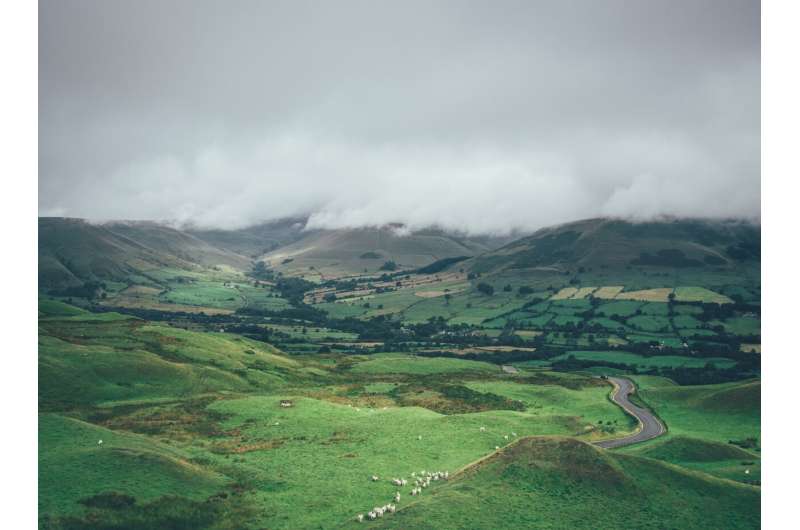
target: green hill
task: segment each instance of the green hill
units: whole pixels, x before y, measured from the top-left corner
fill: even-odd
[[[57,218],[39,218],[39,291],[50,291],[78,286],[90,281],[109,281],[126,282],[132,276],[151,270],[170,268],[189,270],[210,266],[225,265],[237,268],[249,268],[250,260],[237,254],[219,249],[191,235],[169,227],[149,222],[117,222],[94,224],[79,219]]]
[[[652,460],[608,452],[579,441],[565,438],[541,437],[524,439],[474,466],[402,507],[396,514],[382,517],[375,526],[382,528],[530,528],[548,529],[643,528],[721,529],[758,528],[760,524],[760,493],[757,488],[738,484]],[[709,509],[708,501],[712,497],[715,509]]]
[[[146,436],[111,430],[76,419],[53,414],[39,414],[39,508],[42,513],[75,513],[82,507],[77,501],[106,492],[118,490],[124,485],[128,493],[145,502],[178,491],[195,499],[207,497],[221,488],[228,479],[190,462],[191,456],[185,451],[157,442]]]
[[[578,267],[620,269],[635,267],[649,270],[694,268],[699,269],[730,269],[745,265],[757,264],[760,258],[760,227],[740,222],[693,220],[669,220],[637,223],[611,219],[591,219],[543,229],[529,236],[516,240],[501,248],[475,258],[469,265],[474,272],[484,272],[548,268],[563,271],[570,270],[574,272]]]
[[[299,240],[261,256],[271,267],[289,274],[320,276],[327,278],[377,272],[390,260],[399,269],[413,269],[427,265],[444,258],[478,255],[496,246],[499,240],[492,238],[475,238],[463,237],[438,230],[428,230],[408,232],[399,227],[383,227],[329,230],[312,230]]]
[[[188,228],[186,232],[206,242],[215,247],[253,258],[260,256],[277,248],[291,243],[307,235],[304,230],[307,220],[306,218],[288,218],[259,224],[254,226],[233,230]]]
[[[40,306],[39,335],[39,389],[40,409],[59,410],[68,407],[126,400],[157,399],[183,397],[218,391],[246,392],[255,390],[266,391],[279,388],[289,381],[300,381],[307,375],[299,362],[284,356],[267,344],[230,334],[193,332],[169,326],[149,323],[139,319],[113,313],[68,313],[66,304],[50,303]]]

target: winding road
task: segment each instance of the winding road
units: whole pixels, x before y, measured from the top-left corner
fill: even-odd
[[[621,407],[630,415],[636,418],[640,424],[640,428],[634,433],[621,438],[598,441],[593,444],[599,447],[608,449],[630,445],[655,438],[665,433],[666,429],[663,423],[650,411],[630,402],[629,395],[635,392],[635,386],[631,380],[618,377],[608,377],[608,380],[614,384],[614,390],[611,396],[612,401]]]

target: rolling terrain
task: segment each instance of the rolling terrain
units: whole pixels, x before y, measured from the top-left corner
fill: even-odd
[[[443,528],[605,528],[610,527],[757,528],[760,521],[760,286],[757,229],[745,225],[694,221],[642,224],[594,220],[553,228],[516,241],[467,239],[433,230],[402,236],[391,230],[304,231],[292,220],[236,231],[178,230],[150,223],[88,223],[76,220],[40,219],[39,323],[39,507],[41,528],[357,528],[356,516],[392,502],[397,510],[360,526]],[[637,422],[612,397],[612,386],[598,375],[634,381],[638,391],[627,399],[632,407],[651,410],[667,433],[654,439],[606,450],[637,433]],[[416,495],[410,493],[421,476],[447,471]]]
[[[289,274],[327,279],[401,269],[416,269],[446,258],[464,258],[479,255],[502,243],[503,238],[470,238],[447,233],[439,230],[427,230],[410,232],[401,226],[328,230],[313,230],[299,240],[269,252],[259,258],[269,264],[273,269]],[[393,265],[387,266],[390,261]]]
[[[476,258],[467,266],[476,272],[535,269],[554,269],[560,271],[573,271],[580,268],[609,270],[634,268],[657,269],[718,268],[728,270],[758,263],[760,256],[760,230],[758,226],[738,221],[667,220],[655,222],[632,222],[610,219],[591,219],[543,229],[529,236],[514,241],[499,249]]]

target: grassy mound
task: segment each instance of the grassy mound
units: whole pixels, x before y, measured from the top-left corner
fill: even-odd
[[[690,528],[717,529],[758,528],[760,524],[760,495],[757,488],[733,483],[647,459],[607,452],[573,439],[549,438],[527,438],[462,473],[402,508],[397,514],[382,518],[376,526],[384,528],[539,528],[543,529],[570,528]],[[708,498],[715,500],[713,509],[709,505]]]
[[[307,376],[301,364],[281,354],[269,345],[230,334],[199,333],[161,325],[152,325],[137,319],[114,317],[114,313],[99,314],[79,314],[55,318],[41,318],[39,340],[39,403],[49,411],[65,405],[86,404],[122,400],[187,396],[222,390],[243,392],[278,388],[288,381],[299,381]]]
[[[39,420],[39,513],[80,513],[81,500],[110,491],[120,492],[147,502],[168,494],[180,493],[199,500],[220,490],[227,481],[225,477],[192,463],[187,453],[139,435],[113,431],[75,419],[53,414],[41,414]]]
[[[699,400],[699,406],[704,409],[711,411],[746,413],[757,413],[760,409],[761,395],[760,380],[748,383],[734,386],[710,393]]]
[[[730,460],[752,460],[754,455],[734,445],[683,436],[675,436],[664,440],[660,440],[636,450],[635,454],[674,463],[703,462],[708,462]]]

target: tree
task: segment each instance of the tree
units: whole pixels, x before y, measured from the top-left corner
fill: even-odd
[[[478,291],[488,296],[492,296],[494,293],[494,287],[484,282],[480,282],[477,286]]]
[[[397,265],[394,261],[390,260],[385,262],[384,263],[380,268],[379,270],[388,271],[393,271],[397,270]]]

